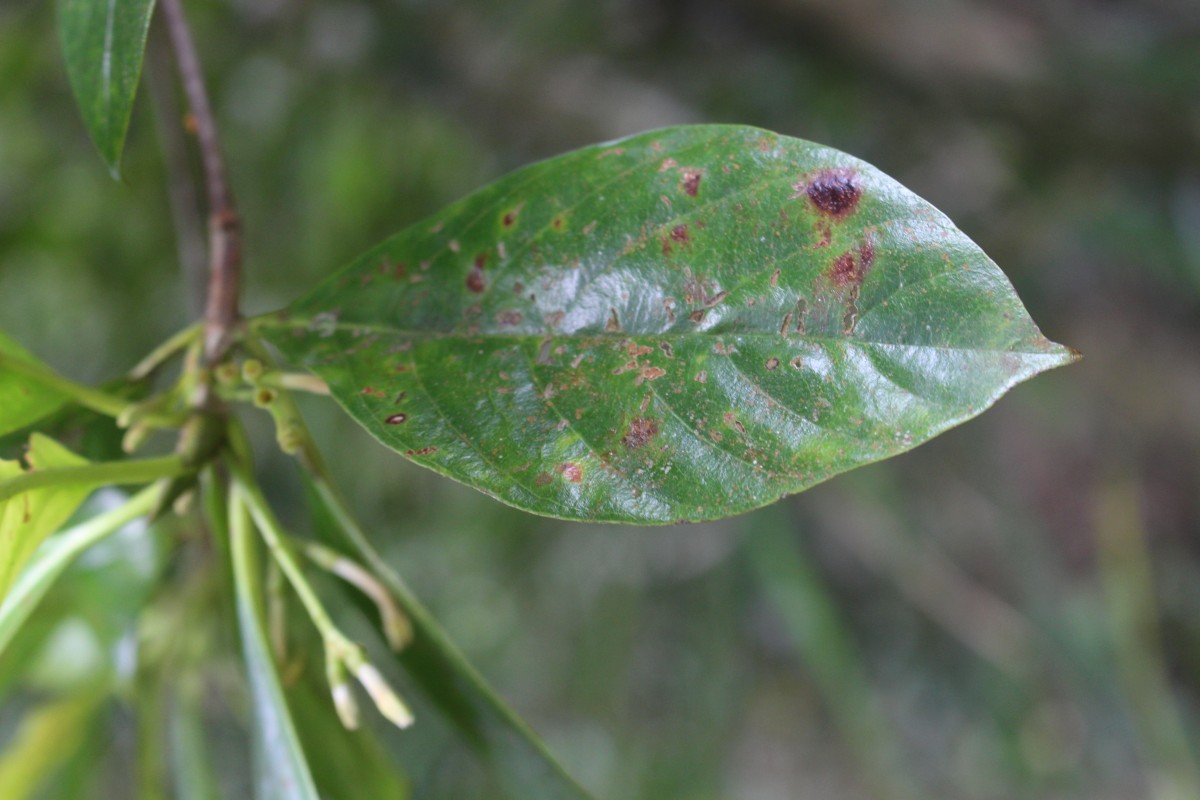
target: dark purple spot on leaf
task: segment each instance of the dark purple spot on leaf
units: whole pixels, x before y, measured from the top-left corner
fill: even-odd
[[[688,227],[686,224],[681,224],[674,227],[671,232],[670,237],[672,240],[681,244],[686,245],[690,243],[690,235]]]
[[[659,431],[658,421],[648,418],[634,418],[630,424],[629,428],[621,440],[622,445],[630,449],[637,449],[643,447],[655,437]]]
[[[795,185],[798,197],[802,191],[817,209],[838,219],[843,218],[854,212],[860,199],[862,192],[853,172],[846,170],[825,170],[818,173],[806,186],[803,182]]]

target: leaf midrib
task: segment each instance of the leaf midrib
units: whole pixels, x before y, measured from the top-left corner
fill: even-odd
[[[451,331],[417,330],[369,323],[328,323],[321,320],[320,325],[324,330],[347,331],[354,333],[379,333],[414,338],[458,340],[475,342],[482,340],[533,341],[585,339],[608,339],[619,341],[643,338],[683,340],[704,336],[715,338],[782,339],[791,342],[809,343],[817,345],[844,344],[861,346],[898,347],[944,352],[970,352],[1044,356],[1052,355],[1071,356],[1066,349],[1057,344],[1055,349],[1015,349],[1011,346],[995,347],[940,345],[875,340],[850,337],[833,337],[791,333],[781,334],[776,331],[724,331],[708,329],[694,331],[626,332],[601,331],[585,333],[519,333],[485,332],[468,333]],[[314,319],[281,318],[276,315],[267,315],[250,321],[252,329],[275,328],[284,329],[307,328],[313,324]]]

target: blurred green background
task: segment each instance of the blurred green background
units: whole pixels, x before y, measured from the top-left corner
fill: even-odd
[[[200,0],[188,3],[247,231],[246,313],[275,309],[362,250],[509,169],[577,146],[672,123],[741,122],[832,145],[870,161],[943,209],[1004,268],[1046,335],[1083,351],[1084,361],[1020,386],[988,413],[905,456],[849,474],[771,508],[726,522],[661,529],[579,525],[529,517],[414,466],[376,444],[327,403],[306,403],[306,414],[376,540],[475,663],[588,788],[603,798],[1090,798],[1200,799],[1200,181],[1200,5],[1191,0],[774,0],[406,1]],[[170,66],[152,46],[119,184],[109,178],[78,119],[57,50],[53,2],[5,0],[0,5],[0,326],[69,376],[89,382],[115,376],[190,318],[188,241],[177,248],[153,89],[171,99]],[[494,798],[491,778],[431,708],[418,705],[419,725],[384,737],[407,771],[416,798]],[[109,797],[127,797],[129,711],[114,710],[89,747]],[[293,523],[304,516],[295,478],[283,459],[263,457],[268,487]],[[235,797],[248,779],[237,728],[226,721],[222,782]],[[22,707],[20,694],[0,714],[1,731]]]

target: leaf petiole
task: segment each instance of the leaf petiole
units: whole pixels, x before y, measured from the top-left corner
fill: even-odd
[[[190,471],[179,456],[172,455],[154,458],[118,461],[28,471],[0,483],[0,503],[29,490],[47,487],[86,484],[97,486],[137,484],[183,476]]]
[[[270,508],[244,462],[236,460],[233,464],[233,500],[248,510],[269,551],[292,587],[321,636],[326,650],[327,667],[335,702],[344,702],[344,669],[360,682],[382,714],[400,728],[412,725],[413,717],[407,706],[366,658],[363,648],[349,639],[335,624],[300,567],[289,544],[289,536]],[[344,723],[351,718],[346,708],[339,707],[338,711]]]

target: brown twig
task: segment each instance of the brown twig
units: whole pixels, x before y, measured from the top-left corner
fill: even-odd
[[[168,198],[174,226],[180,265],[185,284],[187,306],[192,318],[198,318],[203,313],[207,288],[206,242],[201,223],[200,203],[189,156],[186,134],[180,123],[182,118],[176,88],[171,75],[171,48],[161,19],[157,19],[147,52],[151,68],[146,70],[151,99],[155,107],[155,115],[167,176]]]
[[[238,319],[238,299],[241,265],[241,224],[227,180],[225,166],[220,150],[215,122],[204,84],[198,57],[180,0],[160,0],[159,4],[176,59],[195,130],[204,173],[209,205],[209,271],[205,318],[204,356],[210,366],[219,361],[227,348],[231,331]]]

